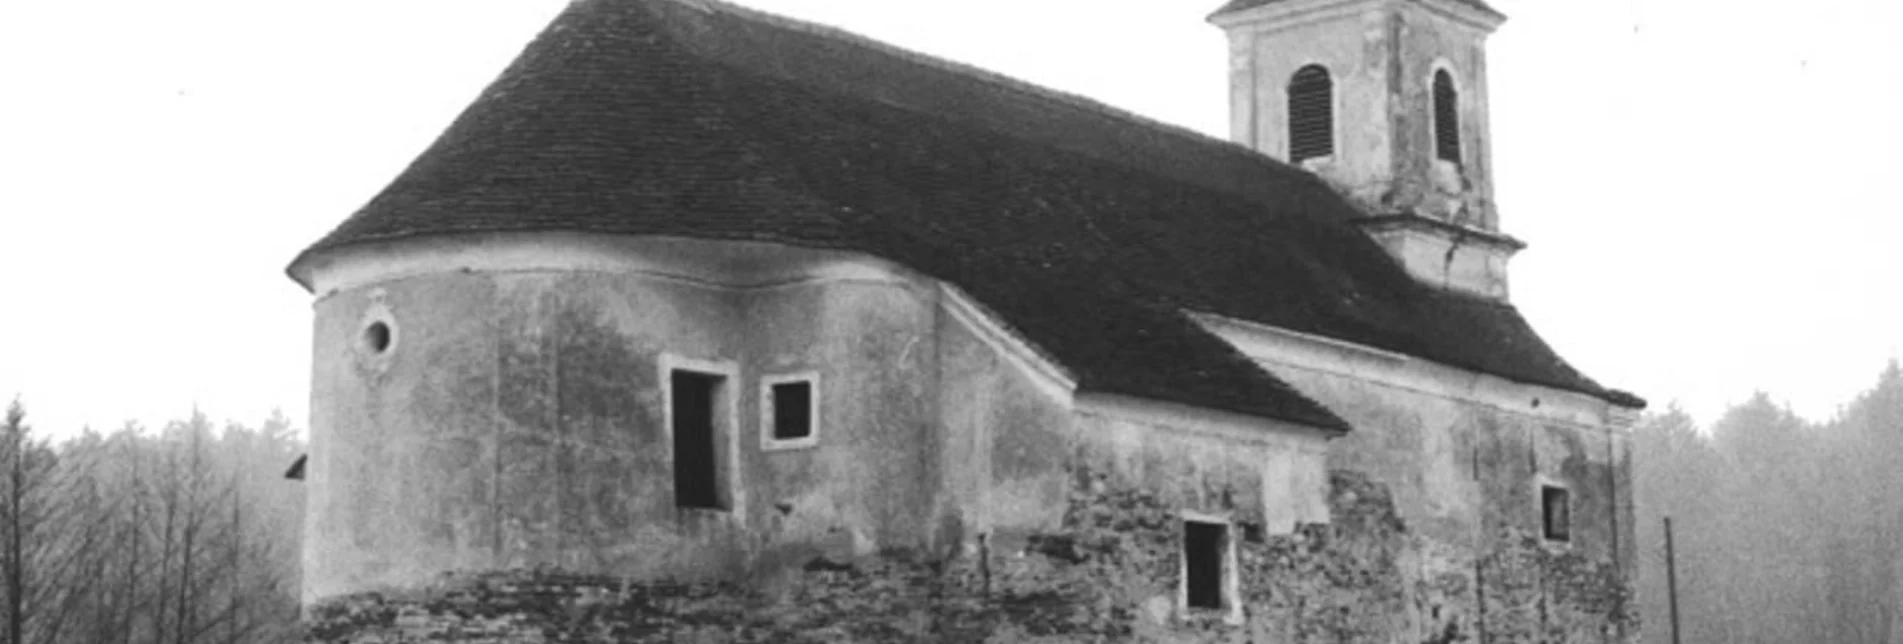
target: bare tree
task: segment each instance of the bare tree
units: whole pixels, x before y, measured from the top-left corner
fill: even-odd
[[[232,422],[217,432],[200,412],[151,434],[131,422],[106,437],[88,430],[56,447],[33,437],[17,400],[0,428],[0,621],[0,644],[180,644],[206,642],[245,644],[288,641],[296,638],[298,541],[301,537],[302,486],[277,476],[282,464],[305,449],[285,417],[276,413],[256,430]]]

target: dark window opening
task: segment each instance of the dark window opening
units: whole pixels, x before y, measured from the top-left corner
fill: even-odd
[[[389,347],[391,339],[391,330],[385,322],[377,321],[364,328],[363,337],[364,345],[373,353],[382,353]]]
[[[1185,527],[1186,594],[1187,606],[1191,608],[1222,609],[1223,603],[1224,551],[1226,547],[1227,527],[1221,524],[1187,521]]]
[[[775,440],[791,440],[812,437],[812,388],[810,382],[801,381],[773,384],[770,389],[773,419],[772,435]]]
[[[1457,164],[1461,163],[1461,151],[1458,94],[1450,74],[1445,70],[1437,70],[1434,76],[1432,90],[1435,144],[1436,154],[1439,159]]]
[[[1565,488],[1553,486],[1541,486],[1541,499],[1544,537],[1549,540],[1565,542],[1570,540],[1569,493]]]
[[[678,507],[722,509],[719,486],[719,472],[715,431],[717,392],[724,379],[720,376],[675,370],[670,377],[676,502]]]
[[[1239,524],[1242,534],[1243,540],[1248,543],[1263,543],[1265,539],[1264,525],[1256,522],[1246,522]]]
[[[1308,65],[1297,71],[1291,79],[1288,88],[1289,162],[1299,164],[1306,159],[1331,156],[1333,151],[1332,104],[1332,81],[1326,69],[1318,65]]]

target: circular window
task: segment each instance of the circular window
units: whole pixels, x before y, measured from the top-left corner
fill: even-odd
[[[389,362],[389,354],[396,349],[401,340],[394,313],[388,303],[386,295],[381,288],[370,291],[368,306],[360,313],[356,335],[348,340],[357,356],[380,369]]]
[[[380,354],[388,350],[392,339],[390,326],[382,321],[375,321],[364,328],[362,336],[362,342],[365,349],[374,354]]]

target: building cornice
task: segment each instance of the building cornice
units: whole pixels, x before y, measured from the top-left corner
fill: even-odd
[[[633,274],[706,288],[740,290],[775,288],[818,282],[852,281],[895,284],[907,280],[911,272],[901,265],[861,253],[804,248],[763,242],[706,240],[656,236],[612,236],[562,232],[518,232],[431,236],[357,244],[307,257],[293,268],[293,275],[321,300],[335,293],[400,279],[453,272],[510,273],[551,271]]]
[[[1518,240],[1499,233],[1412,214],[1366,217],[1356,222],[1363,231],[1386,250],[1397,263],[1419,282],[1435,288],[1461,292],[1497,301],[1506,301],[1509,297],[1506,265],[1514,254],[1526,246]]]
[[[1366,232],[1375,233],[1396,230],[1418,231],[1438,236],[1448,240],[1472,241],[1510,255],[1524,249],[1526,243],[1510,235],[1452,223],[1440,219],[1409,213],[1380,215],[1358,219],[1354,222]]]

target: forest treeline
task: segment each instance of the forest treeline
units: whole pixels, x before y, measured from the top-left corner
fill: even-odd
[[[199,412],[154,431],[131,423],[108,434],[89,429],[56,445],[36,432],[18,400],[9,405],[0,432],[0,644],[152,644],[285,642],[297,640],[299,547],[304,494],[297,482],[283,479],[285,468],[305,447],[285,417],[277,413],[255,428],[230,423],[218,429]]]
[[[1647,644],[1671,643],[1663,518],[1672,518],[1681,642],[1690,643],[1785,644],[1789,643],[1888,644],[1903,636],[1898,626],[1899,566],[1903,564],[1903,505],[1896,494],[1903,489],[1903,372],[1893,360],[1873,385],[1826,422],[1807,422],[1762,393],[1726,411],[1704,432],[1675,406],[1646,417],[1635,431],[1635,484],[1641,547],[1639,594]]]

